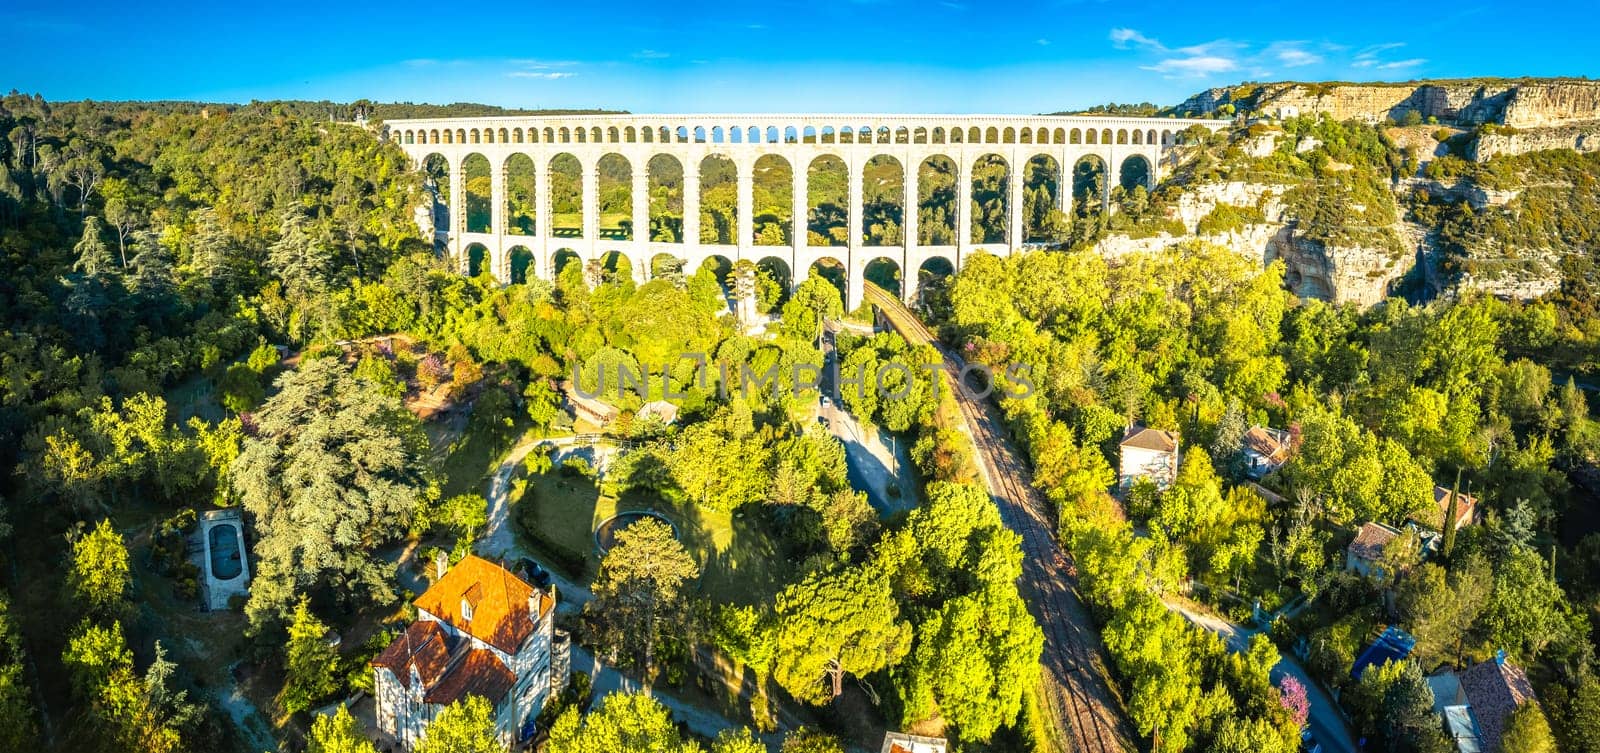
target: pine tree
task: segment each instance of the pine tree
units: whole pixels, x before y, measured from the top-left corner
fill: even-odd
[[[77,258],[73,268],[88,278],[99,280],[116,273],[118,269],[115,257],[102,237],[103,223],[99,217],[91,216],[86,219],[81,239],[74,247]]]
[[[1455,544],[1457,524],[1461,470],[1458,468],[1455,482],[1450,492],[1449,503],[1442,526],[1443,532],[1443,540],[1441,548],[1441,554],[1447,561],[1451,554]]]

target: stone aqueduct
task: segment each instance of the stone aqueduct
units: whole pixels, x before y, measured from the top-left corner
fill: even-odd
[[[1007,254],[1023,246],[1023,171],[1029,160],[1043,155],[1053,161],[1058,186],[1070,186],[1074,165],[1091,155],[1103,161],[1107,194],[1128,160],[1143,160],[1152,188],[1162,170],[1162,158],[1191,125],[1220,130],[1225,121],[1187,119],[1078,116],[867,115],[716,115],[515,116],[390,120],[383,125],[383,136],[401,146],[418,167],[433,154],[447,162],[450,188],[447,227],[435,228],[439,239],[465,271],[477,245],[496,279],[510,281],[512,253],[520,247],[532,257],[527,273],[548,279],[555,273],[556,255],[567,250],[585,262],[616,252],[627,258],[637,282],[649,277],[652,260],[663,253],[682,261],[687,272],[718,255],[729,261],[779,259],[788,266],[791,286],[801,284],[818,262],[829,258],[846,269],[846,305],[852,310],[861,303],[865,268],[874,260],[888,258],[901,270],[903,298],[914,299],[921,265],[940,258],[956,271],[973,252]],[[902,246],[868,246],[863,237],[863,167],[876,156],[897,160],[904,183]],[[825,155],[835,157],[845,165],[848,189],[848,244],[816,247],[807,243],[809,167]],[[753,225],[753,185],[756,162],[769,154],[785,160],[793,180],[793,246],[757,245]],[[700,244],[700,170],[705,159],[715,156],[729,159],[737,170],[737,244]],[[955,245],[918,245],[918,172],[926,160],[943,157],[955,166]],[[972,172],[977,160],[996,156],[1007,165],[1005,243],[972,243]],[[649,241],[649,167],[656,155],[671,155],[683,170],[683,243]],[[609,154],[626,159],[632,175],[632,240],[605,240],[600,234],[599,162]],[[571,155],[580,164],[582,207],[581,237],[552,237],[551,171],[558,155]],[[506,164],[517,154],[529,155],[535,170],[535,234],[508,234]],[[464,164],[471,155],[483,155],[490,167],[492,218],[487,232],[467,232]],[[1056,190],[1063,210],[1070,209],[1071,190]]]

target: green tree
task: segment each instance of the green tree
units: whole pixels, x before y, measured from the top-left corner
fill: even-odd
[[[89,217],[85,222],[81,238],[74,248],[77,258],[72,269],[93,280],[104,280],[119,272],[119,266],[116,258],[103,239],[103,225],[99,217]]]
[[[118,618],[127,608],[126,595],[132,582],[128,551],[121,535],[112,527],[109,519],[103,519],[88,534],[80,534],[73,542],[72,565],[68,580],[73,593],[89,614],[103,618]]]
[[[297,207],[283,212],[278,239],[269,247],[266,262],[267,269],[283,281],[286,289],[293,296],[308,295],[323,291],[330,275],[329,253],[314,236],[305,216]]]
[[[781,308],[782,332],[786,337],[809,342],[820,336],[824,319],[836,319],[843,314],[843,304],[838,288],[821,275],[812,275],[797,287],[795,293]]]
[[[1481,556],[1474,555],[1448,570],[1434,563],[1425,563],[1413,569],[1403,578],[1397,591],[1397,606],[1410,632],[1417,638],[1420,652],[1429,656],[1444,656],[1448,650],[1459,662],[1466,637],[1482,613],[1492,590],[1492,578],[1488,564]]]
[[[445,707],[424,731],[423,738],[416,746],[416,753],[506,753],[507,747],[497,738],[494,710],[491,704],[480,695],[469,695]]]
[[[84,702],[91,724],[88,728],[71,730],[71,737],[86,735],[109,750],[136,750],[154,753],[177,753],[184,750],[184,733],[198,718],[201,708],[189,702],[185,693],[172,691],[169,685],[176,665],[165,659],[165,652],[158,642],[155,647],[155,657],[143,677],[137,675],[119,622],[104,628],[87,621],[80,625],[68,642],[62,658],[79,699]],[[79,745],[90,744],[80,739]]]
[[[0,750],[25,751],[36,743],[37,729],[29,688],[26,683],[26,662],[21,639],[12,620],[9,602],[0,596]]]
[[[1574,613],[1567,598],[1553,578],[1547,562],[1532,548],[1525,546],[1512,546],[1494,568],[1493,588],[1482,621],[1492,643],[1505,648],[1530,661],[1553,643],[1564,641],[1581,632],[1578,627],[1584,620]]]
[[[289,638],[285,650],[285,681],[280,698],[280,704],[287,713],[294,714],[311,708],[318,702],[330,696],[338,689],[339,683],[335,674],[339,660],[337,654],[326,642],[327,627],[310,611],[307,600],[302,598],[296,607],[288,630]]]
[[[666,523],[646,517],[616,533],[616,543],[604,556],[592,589],[595,597],[585,608],[586,617],[606,625],[613,654],[622,649],[639,652],[647,679],[654,669],[655,649],[663,630],[681,634],[685,608],[683,585],[699,577],[699,568]]]
[[[548,753],[698,753],[700,746],[683,740],[667,709],[646,693],[620,693],[607,694],[597,710],[580,719],[577,708],[570,708],[555,722],[550,731]]]
[[[346,707],[341,704],[332,715],[320,715],[314,720],[306,741],[306,753],[377,753],[376,747],[367,739],[363,726],[351,715]]]
[[[1557,745],[1549,723],[1537,702],[1526,702],[1519,706],[1511,713],[1501,737],[1501,750],[1511,753],[1556,753]]]
[[[1025,693],[1037,683],[1044,637],[1011,582],[985,593],[954,598],[917,628],[917,646],[897,677],[905,708],[904,722],[909,725],[929,717],[934,706],[958,729],[962,740],[987,742],[1001,726],[1015,724]]]
[[[787,735],[779,753],[844,753],[845,749],[842,743],[833,736],[815,729],[802,727],[791,732]]]
[[[860,566],[831,573],[815,574],[786,589],[777,599],[778,642],[774,676],[795,698],[818,706],[842,694],[844,677],[849,674],[860,678],[898,662],[910,650],[911,627],[899,619],[899,608],[886,575]]]
[[[312,359],[278,379],[279,391],[255,415],[257,429],[227,471],[230,485],[256,521],[259,538],[255,548],[257,567],[247,608],[254,630],[287,618],[297,595],[320,586],[338,584],[341,599],[359,594],[382,603],[392,599],[392,567],[371,556],[374,548],[408,529],[416,512],[438,494],[426,471],[427,441],[413,415],[371,383],[354,379],[345,366],[332,359]]]

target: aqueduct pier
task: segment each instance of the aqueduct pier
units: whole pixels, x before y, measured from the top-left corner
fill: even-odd
[[[383,137],[401,146],[417,166],[441,161],[449,179],[448,220],[436,226],[436,237],[465,272],[482,264],[502,283],[524,275],[553,278],[559,256],[573,256],[586,262],[617,253],[628,259],[635,281],[645,282],[658,255],[671,256],[692,272],[709,259],[779,260],[788,267],[791,287],[803,282],[817,263],[830,260],[845,269],[847,308],[861,304],[865,271],[874,260],[889,260],[900,270],[902,298],[913,300],[922,266],[939,259],[953,272],[974,252],[1007,254],[1024,246],[1023,170],[1032,160],[1052,172],[1057,190],[1051,200],[1070,211],[1073,173],[1081,161],[1100,160],[1104,202],[1121,175],[1138,174],[1152,189],[1163,170],[1163,160],[1191,126],[1216,131],[1228,123],[1219,120],[1082,116],[882,115],[700,115],[511,116],[390,120],[380,127]],[[869,245],[863,226],[864,167],[888,159],[899,165],[904,195],[900,245]],[[808,241],[808,176],[820,161],[843,169],[847,190],[847,237],[829,246]],[[758,163],[773,166],[778,159],[791,177],[793,211],[784,246],[756,237],[753,188]],[[701,243],[701,169],[714,159],[732,163],[736,184],[736,224],[728,243]],[[918,221],[921,165],[932,160],[954,174],[954,237],[939,245],[919,243]],[[681,170],[682,215],[681,242],[651,241],[651,171],[666,158]],[[600,161],[623,159],[630,174],[631,227],[623,237],[601,237]],[[1004,232],[973,239],[973,175],[979,165],[1003,165]],[[582,221],[556,235],[550,183],[557,160],[577,165]],[[507,165],[521,154],[532,162],[534,207],[531,227],[508,223]],[[478,156],[489,166],[489,221],[469,228],[465,165]]]

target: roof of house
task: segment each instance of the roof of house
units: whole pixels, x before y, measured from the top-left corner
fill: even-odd
[[[1497,752],[1500,748],[1500,741],[1511,713],[1525,702],[1537,700],[1525,672],[1507,661],[1501,652],[1493,658],[1473,666],[1461,674],[1461,684],[1479,728],[1485,749]]]
[[[576,408],[596,415],[607,421],[614,419],[619,415],[619,411],[616,407],[598,399],[582,395],[570,381],[563,381],[560,386],[567,399]]]
[[[1446,733],[1459,753],[1483,753],[1481,735],[1470,707],[1464,704],[1448,706],[1441,713]]]
[[[1168,453],[1174,452],[1178,449],[1179,439],[1178,433],[1168,431],[1139,426],[1129,426],[1120,445],[1125,448],[1135,448]]]
[[[920,736],[897,732],[887,732],[884,741],[881,753],[946,753],[947,747],[947,741],[942,738]]]
[[[537,599],[541,619],[551,607],[550,599],[502,567],[474,555],[469,555],[448,571],[414,602],[417,608],[469,635],[509,654],[514,654],[534,630],[536,620],[530,617],[530,599]],[[471,618],[464,614],[464,605],[470,610]]]
[[[1446,669],[1432,675],[1427,676],[1425,680],[1433,694],[1435,699],[1434,709],[1436,713],[1443,713],[1445,708],[1466,703],[1466,698],[1462,690],[1459,676],[1453,671]]]
[[[451,648],[447,634],[437,622],[420,620],[413,623],[372,660],[371,665],[388,668],[404,687],[410,688],[411,672],[406,669],[414,665],[424,687],[431,687],[448,668]]]
[[[1351,556],[1368,561],[1375,561],[1381,556],[1385,546],[1400,535],[1400,531],[1390,526],[1374,522],[1366,522],[1359,530],[1356,536],[1349,545],[1347,551]]]
[[[644,404],[636,414],[640,418],[653,416],[665,423],[674,423],[680,409],[676,405],[664,400],[655,400]]]
[[[1379,637],[1356,658],[1351,670],[1351,678],[1359,680],[1369,666],[1381,666],[1388,663],[1402,660],[1409,656],[1415,645],[1416,639],[1408,633],[1396,626],[1388,626]]]
[[[424,697],[425,702],[432,704],[448,705],[467,695],[477,695],[497,704],[515,684],[516,678],[493,652],[485,649],[473,649],[466,652],[459,662],[448,671],[440,681],[429,689]]]
[[[1280,462],[1286,459],[1289,451],[1289,432],[1272,428],[1256,426],[1248,430],[1243,437],[1243,444],[1246,449],[1271,460]]]
[[[1434,486],[1434,497],[1438,510],[1439,516],[1437,522],[1442,526],[1444,519],[1449,513],[1451,490],[1441,486]],[[1475,514],[1477,499],[1467,494],[1458,493],[1457,498],[1459,502],[1457,512],[1458,520],[1471,520]]]

